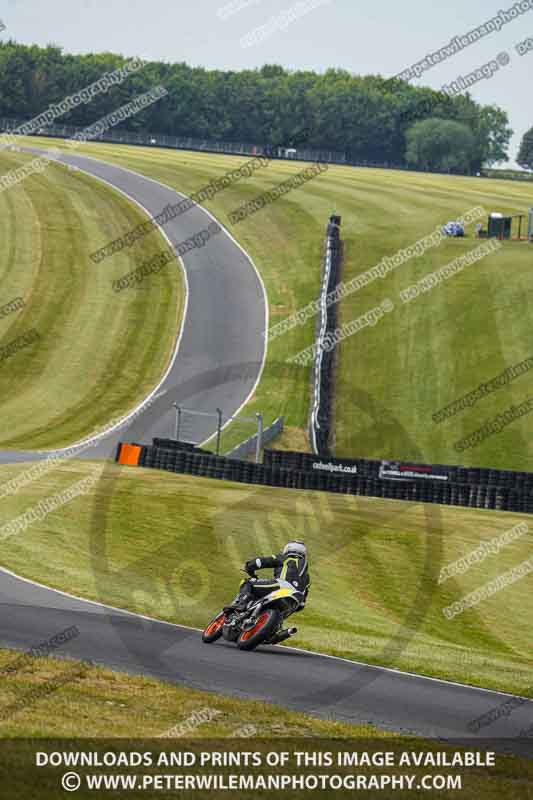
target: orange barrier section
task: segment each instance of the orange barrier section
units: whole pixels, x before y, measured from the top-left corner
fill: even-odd
[[[136,466],[139,462],[141,451],[141,446],[123,443],[122,442],[118,459],[118,464]]]

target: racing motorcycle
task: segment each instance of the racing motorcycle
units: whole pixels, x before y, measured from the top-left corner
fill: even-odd
[[[279,586],[263,598],[252,598],[243,611],[230,606],[215,617],[203,632],[202,638],[203,642],[209,644],[218,640],[221,636],[227,641],[236,643],[240,650],[250,651],[262,644],[274,645],[286,640],[297,632],[296,628],[283,629],[283,622],[292,614],[304,608],[306,596],[287,581],[276,579]],[[258,579],[254,576],[249,580],[253,581]],[[238,601],[239,595],[234,602]]]

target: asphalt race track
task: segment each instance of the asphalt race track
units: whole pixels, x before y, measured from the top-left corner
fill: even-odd
[[[60,657],[84,659],[130,673],[143,674],[205,690],[267,701],[328,718],[352,722],[369,722],[388,729],[447,739],[509,739],[504,748],[530,754],[532,740],[512,738],[533,724],[533,701],[516,702],[511,713],[496,713],[496,720],[473,735],[467,727],[471,721],[510,702],[510,696],[283,647],[264,647],[249,655],[222,641],[210,646],[203,645],[199,632],[84,601],[33,583],[0,569],[0,646],[27,651],[75,624],[80,634],[53,653]],[[153,435],[170,435],[172,427],[171,403],[179,400],[190,407],[209,412],[218,407],[229,413],[238,410],[253,390],[263,363],[267,314],[264,290],[252,263],[230,236],[222,232],[203,248],[183,256],[189,287],[188,304],[176,358],[158,391],[164,397],[137,416],[130,427],[104,437],[87,454],[90,458],[112,456],[118,439],[134,437],[146,440]],[[178,197],[173,190],[135,173],[93,159],[69,154],[62,159],[126,192],[155,216]],[[213,220],[199,207],[165,224],[165,232],[173,245],[204,228]],[[214,431],[214,421],[206,418],[199,422],[194,437],[202,441]],[[43,454],[0,452],[0,462],[33,459]],[[235,366],[248,365],[241,375]]]
[[[268,318],[266,294],[260,278],[250,259],[224,227],[221,233],[211,238],[206,244],[185,254],[182,259],[188,288],[188,298],[177,352],[170,370],[155,393],[161,398],[133,419],[132,424],[116,433],[100,437],[97,444],[84,453],[87,458],[99,458],[114,455],[118,440],[150,441],[153,436],[171,436],[174,430],[175,413],[171,403],[178,402],[185,407],[213,414],[213,417],[187,417],[187,438],[199,442],[205,440],[216,431],[216,409],[220,407],[227,418],[238,410],[252,393],[260,376],[266,347],[265,331]],[[136,201],[153,216],[162,212],[167,205],[179,202],[184,197],[169,187],[132,171],[87,157],[66,153],[56,159],[80,169],[120,190]],[[162,230],[174,246],[204,229],[214,220],[202,207],[195,207],[164,224]],[[0,451],[0,463],[30,460],[45,456],[13,451]],[[99,264],[90,265],[93,269],[106,270],[106,259]],[[46,151],[23,147],[27,151],[41,155]]]
[[[263,647],[252,653],[242,653],[234,646],[221,641],[211,645],[203,644],[198,631],[151,620],[76,599],[19,579],[0,570],[1,644],[21,650],[46,640],[74,624],[79,630],[79,636],[61,647],[57,655],[87,660],[131,673],[139,673],[205,690],[278,703],[287,707],[342,721],[373,723],[381,727],[433,737],[459,740],[491,738],[491,748],[497,738],[496,748],[531,754],[532,740],[501,742],[518,736],[521,729],[530,727],[533,721],[533,701],[526,701],[473,736],[466,727],[474,719],[509,702],[509,696],[436,680],[363,665],[284,647]]]

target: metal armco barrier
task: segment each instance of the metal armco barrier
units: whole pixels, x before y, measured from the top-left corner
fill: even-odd
[[[256,433],[227,453],[226,457],[232,459],[245,459],[251,454],[262,450],[264,444],[270,442],[275,438],[282,433],[284,426],[284,417],[280,416],[271,425],[264,429],[261,429],[261,433]],[[260,459],[256,458],[257,462]]]
[[[327,472],[277,467],[226,458],[188,448],[182,450],[174,441],[171,445],[160,446],[120,443],[117,452],[117,461],[125,465],[159,469],[176,473],[236,482],[293,489],[323,491],[417,502],[527,513],[533,513],[533,493],[487,482],[473,484],[434,480],[391,480],[363,474],[340,475]],[[132,448],[139,448],[138,457],[131,459]],[[170,440],[156,440],[163,443]]]
[[[199,447],[191,442],[175,440],[176,439],[154,438],[153,441],[153,446],[163,449],[172,450],[176,450],[213,455],[212,451]]]
[[[91,141],[142,146],[160,147],[173,149],[246,156],[264,155],[268,157],[282,160],[320,162],[343,165],[347,163],[345,153],[324,148],[314,149],[298,147],[295,154],[287,155],[287,147],[274,147],[246,142],[229,142],[200,139],[195,137],[179,136],[144,131],[136,132],[123,129],[119,125],[91,139]],[[38,135],[54,138],[70,139],[84,132],[84,127],[69,125],[51,124],[39,130]],[[24,120],[0,117],[0,129],[5,132],[12,131],[29,120]]]
[[[449,169],[435,170],[399,162],[370,160],[353,157],[346,153],[325,148],[313,149],[300,145],[295,148],[283,146],[274,147],[267,144],[257,144],[246,142],[228,142],[144,131],[133,131],[117,126],[90,140],[137,146],[146,146],[235,155],[264,155],[269,158],[292,161],[319,162],[337,165],[373,169],[380,169],[450,175]],[[68,139],[84,131],[84,127],[65,124],[52,124],[39,130],[35,135]],[[531,177],[526,174],[498,175],[498,170],[483,169],[481,176],[463,172],[452,172],[478,181],[480,177],[502,180],[516,180],[531,181]],[[30,121],[29,118],[24,119],[8,117],[0,117],[0,131],[9,132]]]
[[[342,255],[342,245],[340,237],[341,217],[331,216],[327,229],[322,282],[315,357],[312,380],[313,392],[310,426],[310,437],[314,452],[322,456],[329,455],[333,396],[334,349],[323,347],[327,334],[335,331],[337,322],[337,303],[327,304],[327,296],[336,289],[339,281]]]

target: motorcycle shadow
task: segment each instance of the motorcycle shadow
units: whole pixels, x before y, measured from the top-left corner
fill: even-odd
[[[236,648],[235,644],[221,639],[215,646],[233,649],[241,655],[245,655],[250,656],[259,653],[267,655],[281,655],[285,657],[302,658],[312,658],[314,654],[308,651],[276,645],[260,645],[253,650],[243,653]]]

